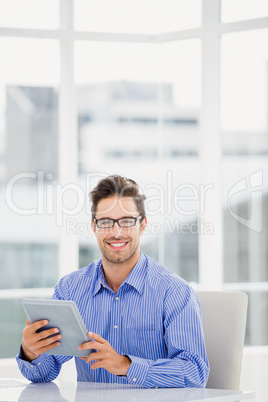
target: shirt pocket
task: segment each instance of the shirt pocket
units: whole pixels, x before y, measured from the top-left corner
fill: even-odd
[[[155,360],[159,358],[165,358],[167,354],[162,331],[158,330],[140,330],[129,328],[126,331],[127,354],[147,359],[151,359]]]

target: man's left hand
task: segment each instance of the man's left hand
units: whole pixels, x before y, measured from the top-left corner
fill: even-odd
[[[88,336],[94,340],[82,344],[79,348],[79,350],[95,349],[98,352],[93,352],[87,357],[80,357],[80,359],[85,360],[89,363],[96,361],[91,365],[91,369],[103,368],[113,374],[118,375],[126,375],[131,363],[131,361],[127,356],[123,356],[117,353],[109,343],[109,342],[96,333],[90,332],[89,331]]]

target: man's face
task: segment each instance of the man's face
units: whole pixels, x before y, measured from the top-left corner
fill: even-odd
[[[119,227],[117,221],[112,228],[105,229],[99,228],[92,222],[92,227],[95,233],[103,258],[112,263],[116,264],[120,264],[133,261],[134,266],[137,261],[138,261],[140,253],[140,238],[146,226],[146,218],[142,221],[137,221],[135,226],[125,228]],[[96,219],[106,218],[117,219],[128,217],[138,217],[139,213],[134,201],[131,197],[120,197],[112,196],[102,200],[97,204]]]

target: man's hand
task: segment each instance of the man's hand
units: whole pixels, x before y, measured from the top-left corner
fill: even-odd
[[[59,345],[60,344],[59,340],[63,337],[59,334],[48,338],[46,337],[59,333],[59,328],[53,328],[39,332],[35,332],[39,329],[48,324],[47,320],[38,321],[30,325],[30,321],[27,319],[26,325],[23,331],[22,345],[23,359],[30,362],[39,357],[43,353]]]
[[[92,332],[88,332],[89,337],[93,339],[93,341],[87,342],[82,344],[79,348],[81,350],[94,349],[98,352],[93,352],[87,357],[80,357],[80,359],[85,360],[89,363],[97,361],[91,365],[91,369],[103,368],[113,374],[117,375],[121,375],[125,376],[129,368],[131,361],[127,356],[123,356],[117,353],[109,343],[105,339],[98,335]]]

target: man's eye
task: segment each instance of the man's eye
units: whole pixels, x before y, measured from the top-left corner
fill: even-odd
[[[126,219],[122,219],[121,218],[120,223],[125,225],[132,224],[133,223],[133,219],[131,218],[124,218]]]
[[[110,225],[112,221],[109,219],[104,219],[106,220],[101,220],[98,222],[102,225]]]

